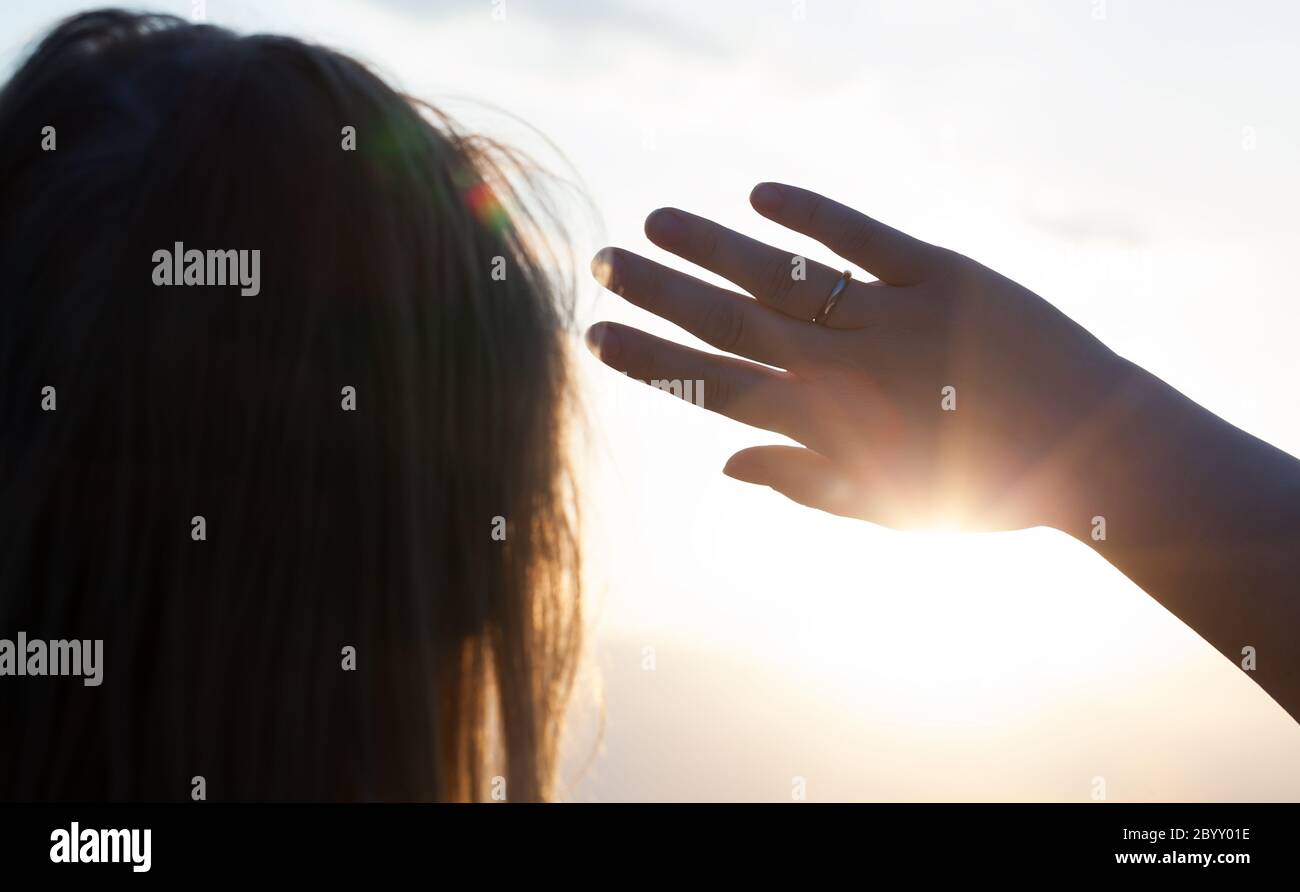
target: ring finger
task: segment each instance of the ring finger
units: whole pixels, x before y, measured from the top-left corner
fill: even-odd
[[[783,314],[802,321],[810,321],[820,314],[830,294],[842,275],[841,271],[801,256],[786,252],[692,214],[672,208],[661,208],[646,219],[645,231],[648,238],[659,246],[720,275],[752,294],[759,302]],[[835,310],[821,323],[832,328],[853,328],[858,314],[852,307],[863,300],[865,294],[852,284],[843,293]]]

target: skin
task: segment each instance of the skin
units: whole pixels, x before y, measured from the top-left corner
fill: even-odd
[[[1254,647],[1252,678],[1294,717],[1300,716],[1300,658],[1294,637],[1300,622],[1300,462],[1218,418],[1112,350],[1036,294],[954,251],[924,243],[820,195],[788,185],[763,183],[749,197],[757,213],[810,237],[877,279],[851,280],[831,314],[814,324],[842,270],[791,254],[678,209],[658,209],[647,218],[645,232],[653,243],[736,284],[740,292],[717,287],[620,248],[605,248],[592,260],[593,275],[627,301],[672,322],[722,353],[696,350],[623,325],[601,322],[588,331],[588,345],[604,363],[638,380],[703,380],[703,408],[788,437],[803,446],[756,446],[732,455],[723,472],[743,482],[764,485],[810,507],[899,529],[946,527],[997,531],[1047,525],[1071,534],[1103,556],[1238,665]]]

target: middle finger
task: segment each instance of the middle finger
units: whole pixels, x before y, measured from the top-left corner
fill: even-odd
[[[592,260],[593,275],[607,288],[632,303],[674,323],[715,348],[747,357],[769,365],[789,369],[825,353],[827,334],[821,328],[798,322],[762,305],[749,297],[713,285],[622,249],[605,248]]]

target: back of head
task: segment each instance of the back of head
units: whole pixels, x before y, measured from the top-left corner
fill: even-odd
[[[0,677],[0,799],[187,799],[198,776],[212,799],[460,799],[481,797],[492,749],[513,800],[549,797],[559,721],[570,685],[580,629],[562,442],[565,310],[503,207],[512,207],[492,155],[343,55],[284,37],[238,35],[172,18],[107,11],[76,15],[48,35],[0,94],[0,638],[104,641],[101,684],[60,677]]]

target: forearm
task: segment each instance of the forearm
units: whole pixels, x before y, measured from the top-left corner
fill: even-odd
[[[1300,461],[1230,425],[1135,366],[1124,387],[1077,435],[1074,446],[1081,456],[1070,512],[1058,525],[1093,548],[1240,667],[1245,659],[1243,648],[1255,649],[1251,677],[1294,717],[1300,719],[1300,501]]]

